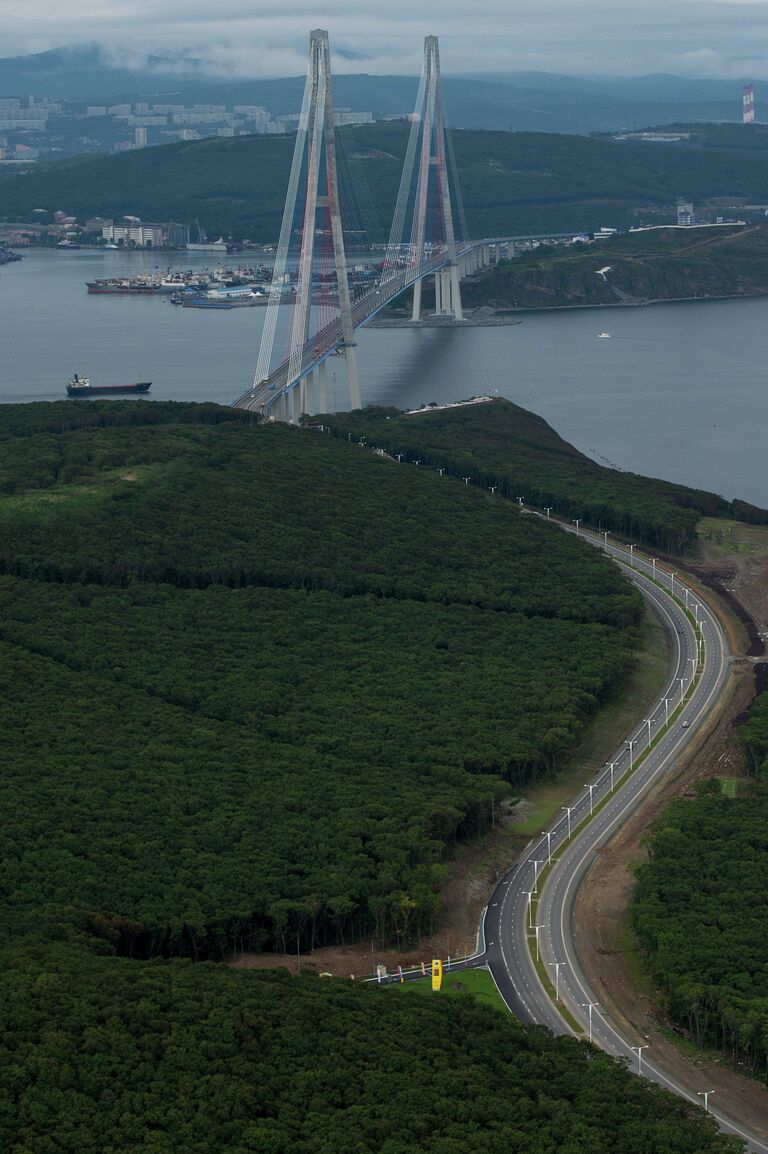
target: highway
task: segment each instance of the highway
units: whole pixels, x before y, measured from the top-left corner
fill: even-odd
[[[596,776],[564,807],[560,818],[531,843],[498,884],[483,915],[476,952],[470,957],[453,961],[447,969],[487,968],[508,1008],[524,1023],[546,1025],[553,1033],[583,1036],[613,1056],[626,1059],[629,1068],[700,1107],[709,1084],[696,1084],[693,1064],[690,1081],[674,1077],[654,1057],[642,1034],[629,1032],[598,1000],[578,960],[573,937],[574,904],[578,887],[598,851],[642,803],[654,784],[673,768],[683,749],[694,739],[718,701],[728,680],[730,652],[718,618],[678,576],[659,564],[583,529],[578,535],[611,556],[639,590],[667,630],[672,650],[666,689]],[[753,1154],[768,1154],[768,1136],[723,1113],[712,1098],[707,1107],[723,1131],[741,1137]],[[404,974],[403,981],[423,980],[420,970]],[[562,1015],[554,999],[555,989],[568,1016]],[[558,528],[573,532],[572,526],[556,521]],[[399,975],[391,975],[384,981],[400,981]],[[541,971],[547,976],[549,988],[542,982]]]
[[[627,1062],[628,1068],[696,1105],[704,1105],[704,1093],[712,1090],[689,1064],[690,1075],[675,1076],[656,1060],[644,1037],[613,1017],[609,1008],[600,1005],[578,959],[573,936],[574,904],[579,886],[599,850],[643,802],[654,785],[675,767],[677,759],[703,728],[728,683],[731,654],[717,616],[675,572],[634,550],[608,541],[608,534],[596,534],[552,517],[553,527],[574,533],[612,558],[638,589],[665,628],[671,643],[670,669],[664,691],[594,778],[562,809],[561,816],[531,842],[498,883],[483,914],[476,951],[469,957],[453,960],[446,971],[486,967],[507,1007],[524,1023],[546,1025],[553,1033],[583,1036],[608,1053]],[[742,1138],[751,1154],[768,1154],[768,1130],[758,1130],[719,1109],[715,1097],[706,1106],[722,1131]],[[423,980],[421,970],[387,976],[385,982]],[[525,511],[544,520],[543,513]]]
[[[627,1059],[630,1069],[638,1070],[644,1037],[626,1035],[624,1024],[613,1020],[590,986],[578,960],[573,939],[573,907],[578,886],[598,850],[638,806],[654,784],[674,766],[677,758],[706,720],[727,682],[730,656],[724,634],[714,613],[674,575],[652,562],[629,552],[583,530],[581,536],[610,554],[638,588],[665,625],[672,642],[672,670],[663,695],[638,723],[625,743],[615,751],[605,769],[590,781],[545,833],[531,843],[522,859],[501,879],[484,914],[484,951],[467,964],[486,965],[507,1005],[523,1022],[544,1024],[556,1033],[582,1033],[607,1053]],[[673,1078],[654,1059],[649,1047],[642,1051],[642,1075],[700,1106],[708,1085],[692,1085]],[[756,1154],[768,1154],[768,1138],[720,1112],[714,1100],[708,1106],[722,1130],[740,1136]],[[560,1012],[543,983],[535,963],[537,951],[544,971],[578,1030]]]

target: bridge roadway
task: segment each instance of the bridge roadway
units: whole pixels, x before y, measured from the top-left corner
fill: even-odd
[[[559,997],[583,1036],[590,1036],[590,1002],[592,1042],[608,1053],[627,1060],[630,1070],[638,1071],[637,1047],[645,1043],[645,1037],[628,1032],[628,1026],[600,1005],[577,957],[573,935],[574,903],[579,885],[599,850],[639,806],[654,784],[666,774],[706,721],[727,683],[730,657],[726,639],[715,614],[679,580],[674,581],[675,594],[685,601],[702,625],[703,647],[682,605],[666,590],[672,583],[668,571],[645,560],[582,529],[580,536],[608,553],[634,583],[664,625],[672,643],[672,669],[665,693],[632,732],[631,773],[629,739],[611,756],[615,788],[611,788],[611,768],[603,769],[569,805],[568,810],[531,844],[498,884],[483,915],[478,950],[472,957],[451,963],[450,972],[467,968],[487,968],[508,1008],[523,1022],[543,1024],[557,1034],[577,1034],[562,1015],[543,984],[536,967],[535,926],[539,925],[539,951],[542,965],[554,988],[556,976],[554,963],[564,963],[559,969]],[[642,1075],[697,1105],[703,1104],[700,1093],[710,1086],[696,1084],[693,1065],[690,1079],[674,1076],[655,1060],[650,1046],[642,1054]],[[768,1133],[754,1129],[719,1110],[713,1097],[708,1108],[722,1130],[744,1139],[751,1154],[768,1154]],[[700,655],[694,686],[690,691],[690,673],[698,648]],[[669,726],[664,732],[666,713],[665,698],[669,700]],[[681,707],[681,677],[686,685]],[[649,719],[652,746],[649,750]]]
[[[271,405],[287,388],[292,389],[329,357],[344,347],[341,319],[337,317],[307,341],[301,352],[300,366],[292,366],[289,356],[263,381],[257,382],[233,402],[233,407],[266,413]],[[447,267],[449,263],[446,251],[441,252],[417,265],[396,271],[378,282],[375,288],[352,303],[353,328],[358,328],[418,281]],[[501,244],[518,243],[529,240],[562,239],[573,233],[507,237],[498,237],[466,242],[457,246],[457,262],[477,249]]]

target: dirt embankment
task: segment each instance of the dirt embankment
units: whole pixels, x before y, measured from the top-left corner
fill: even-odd
[[[740,751],[734,739],[734,729],[744,721],[756,693],[768,689],[768,663],[765,658],[768,629],[768,530],[734,529],[744,550],[730,548],[737,542],[713,541],[706,534],[724,530],[708,528],[697,560],[685,566],[675,559],[676,568],[686,567],[692,578],[705,588],[711,604],[719,605],[734,656],[734,673],[730,689],[703,736],[644,805],[597,856],[577,895],[574,917],[577,953],[601,1003],[627,1024],[641,1042],[647,1040],[651,1047],[647,1054],[688,1084],[694,1094],[703,1087],[716,1089],[718,1108],[751,1124],[768,1135],[768,1092],[761,1084],[745,1076],[724,1057],[700,1054],[690,1046],[673,1042],[674,1028],[665,1011],[662,997],[649,983],[627,918],[634,885],[634,867],[645,858],[644,839],[650,824],[672,798],[689,794],[694,781],[711,776],[742,776],[744,769]]]

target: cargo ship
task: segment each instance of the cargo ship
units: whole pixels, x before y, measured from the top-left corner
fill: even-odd
[[[111,395],[118,393],[145,393],[151,388],[151,382],[141,381],[128,384],[104,385],[92,385],[89,378],[75,373],[66,385],[66,390],[69,396]]]

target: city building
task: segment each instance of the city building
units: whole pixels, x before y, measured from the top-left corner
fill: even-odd
[[[683,227],[689,227],[695,223],[694,208],[693,203],[678,197],[677,208],[677,225]]]
[[[136,127],[134,131],[134,145],[136,149],[144,148],[147,144],[147,127]]]
[[[187,226],[171,222],[164,223],[144,222],[135,217],[127,217],[117,222],[106,222],[102,228],[102,237],[107,241],[127,247],[148,248],[179,248],[187,245],[189,238],[189,230]]]

